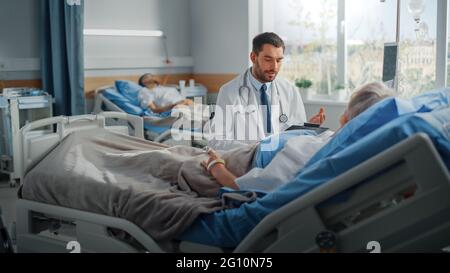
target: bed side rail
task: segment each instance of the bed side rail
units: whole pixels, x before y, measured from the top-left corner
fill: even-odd
[[[20,143],[19,148],[21,157],[18,163],[20,180],[23,181],[24,175],[28,168],[41,159],[60,142],[63,137],[62,124],[67,123],[67,117],[63,116],[59,116],[38,120],[30,123],[21,128],[19,133],[20,139]],[[56,132],[51,128],[55,125],[56,127]],[[36,130],[43,128],[47,129],[38,131]]]
[[[122,109],[107,98],[104,96],[102,92],[105,88],[103,89],[99,88],[101,89],[97,89],[95,93],[96,93],[94,101],[94,105],[93,112],[95,114],[99,113],[103,111],[110,111],[121,112],[126,113]],[[102,109],[104,105],[105,109]]]
[[[126,232],[139,242],[139,244],[151,253],[159,253],[163,251],[157,243],[141,229],[134,224],[124,219],[93,213],[82,211],[20,199],[17,202],[17,240],[19,252],[69,252],[66,249],[68,242],[41,236],[33,231],[32,213],[39,213],[74,223],[76,231],[76,238],[72,238],[79,244],[81,252],[136,252],[141,250],[136,249],[128,244],[115,238],[110,234],[109,229],[118,229]]]
[[[96,128],[104,128],[113,131],[122,132],[128,134],[128,126],[122,126],[124,128],[119,128],[120,126],[106,126],[104,121],[108,118],[121,119],[131,124],[134,130],[134,136],[144,139],[144,131],[142,118],[124,113],[114,112],[103,112],[96,115],[81,115],[68,117],[64,116],[53,117],[35,121],[28,124],[21,128],[19,135],[20,137],[20,144],[19,146],[21,157],[18,163],[19,167],[19,174],[21,181],[27,170],[40,160],[61,141],[69,134],[74,131]],[[45,128],[45,130],[37,130],[37,129]]]
[[[450,220],[450,175],[429,137],[425,134],[419,133],[399,143],[330,181],[293,201],[263,219],[235,250],[235,252],[319,252],[315,240],[317,234],[322,231],[330,231],[335,220],[343,218],[338,216],[346,211],[351,215],[355,212],[366,210],[372,205],[396,194],[405,194],[415,188],[413,196],[394,206],[373,214],[349,227],[334,230],[339,242],[339,252],[364,251],[369,238],[381,242],[385,251],[403,251],[418,250],[425,246],[436,250],[443,237],[449,240]],[[363,193],[353,195],[346,203],[320,209],[320,205],[330,198],[359,184],[358,190]],[[368,187],[373,187],[369,190],[363,191]],[[416,242],[410,241],[414,237]]]
[[[108,119],[109,118],[122,120],[128,122],[132,127],[134,136],[140,138],[144,138],[144,133],[143,120],[141,117],[133,115],[128,114],[124,112],[106,111],[102,112],[100,112],[99,115],[103,116]],[[106,126],[107,129],[113,126]]]

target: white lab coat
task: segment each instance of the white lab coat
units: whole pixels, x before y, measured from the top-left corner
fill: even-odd
[[[212,148],[218,150],[227,150],[238,147],[241,145],[254,143],[266,137],[264,130],[264,118],[265,112],[259,107],[259,92],[254,88],[249,79],[247,79],[247,85],[251,91],[244,89],[239,93],[239,88],[243,85],[245,72],[221,87],[219,93],[216,104],[214,119],[207,123],[204,130],[208,137],[208,145]],[[286,80],[278,78],[272,82],[270,94],[272,134],[276,134],[289,128],[289,126],[303,124],[306,120],[306,115],[304,105],[300,93],[297,88]],[[280,122],[280,114],[284,114],[289,118],[286,123]],[[218,110],[219,106],[223,111]]]

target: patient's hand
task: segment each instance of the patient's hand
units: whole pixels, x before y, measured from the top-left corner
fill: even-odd
[[[239,190],[239,186],[235,183],[236,177],[225,167],[225,163],[222,161],[221,163],[213,165],[209,170],[211,174],[216,180],[216,181],[224,187],[228,187],[234,189]],[[201,162],[201,163],[207,170],[207,166],[214,160],[220,160],[219,154],[214,151],[215,150],[209,149],[208,151],[209,159]]]
[[[187,108],[187,106],[190,106],[194,104],[194,102],[193,101],[189,99],[186,99],[176,104],[173,108]]]
[[[322,107],[321,107],[318,114],[317,114],[309,119],[309,122],[312,123],[318,124],[322,125],[324,122],[326,117],[324,108]]]
[[[209,157],[209,159],[207,160],[205,160],[201,162],[202,166],[206,169],[210,162],[212,162],[214,160],[220,159],[220,157],[218,153],[212,149],[209,149],[208,153]]]
[[[185,105],[190,106],[194,104],[194,102],[190,99],[187,99],[183,100],[182,104]]]

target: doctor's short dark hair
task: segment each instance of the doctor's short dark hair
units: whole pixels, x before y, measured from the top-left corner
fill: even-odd
[[[285,48],[285,45],[282,39],[276,34],[272,32],[266,32],[258,35],[253,39],[253,52],[257,54],[262,51],[263,46],[266,44],[270,44],[278,48],[282,47],[284,52]]]

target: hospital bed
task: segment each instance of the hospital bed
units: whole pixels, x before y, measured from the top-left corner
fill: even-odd
[[[142,117],[144,121],[144,126],[145,138],[152,141],[166,144],[171,146],[176,145],[183,145],[201,147],[205,146],[207,142],[203,139],[202,130],[204,123],[208,120],[209,115],[202,112],[189,115],[184,112],[175,109],[171,111],[170,115],[164,115],[145,113]],[[137,114],[134,109],[140,107],[130,102],[118,92],[115,92],[116,88],[113,86],[104,86],[95,90],[95,99],[93,113],[99,113],[103,111],[112,111],[133,114]],[[191,130],[175,130],[170,128],[176,123],[185,120],[191,124]],[[123,100],[121,105],[116,104],[112,98],[117,98],[114,96],[121,96],[116,99]],[[115,124],[118,124],[116,120]]]
[[[17,244],[19,252],[68,252],[67,248],[68,243],[74,241],[78,242],[83,252],[283,252],[317,252],[321,251],[316,241],[318,235],[325,231],[335,236],[338,252],[369,252],[368,247],[374,241],[380,243],[382,252],[424,252],[439,251],[450,245],[450,174],[429,135],[419,132],[368,159],[324,184],[312,190],[270,213],[234,248],[223,248],[185,241],[156,242],[143,230],[133,223],[123,219],[22,199],[17,200]],[[44,120],[29,124],[21,130],[24,162],[23,171],[31,167],[62,139],[73,131],[96,127],[105,128],[104,119],[100,116],[73,117],[71,123],[68,118],[57,118]],[[28,137],[33,130],[50,124],[56,124],[58,130],[50,136]],[[349,190],[353,192],[345,202],[329,202],[332,198]],[[132,241],[119,239],[114,231],[121,230],[131,237]],[[109,128],[126,133],[123,128]],[[125,120],[131,116],[122,116]]]

